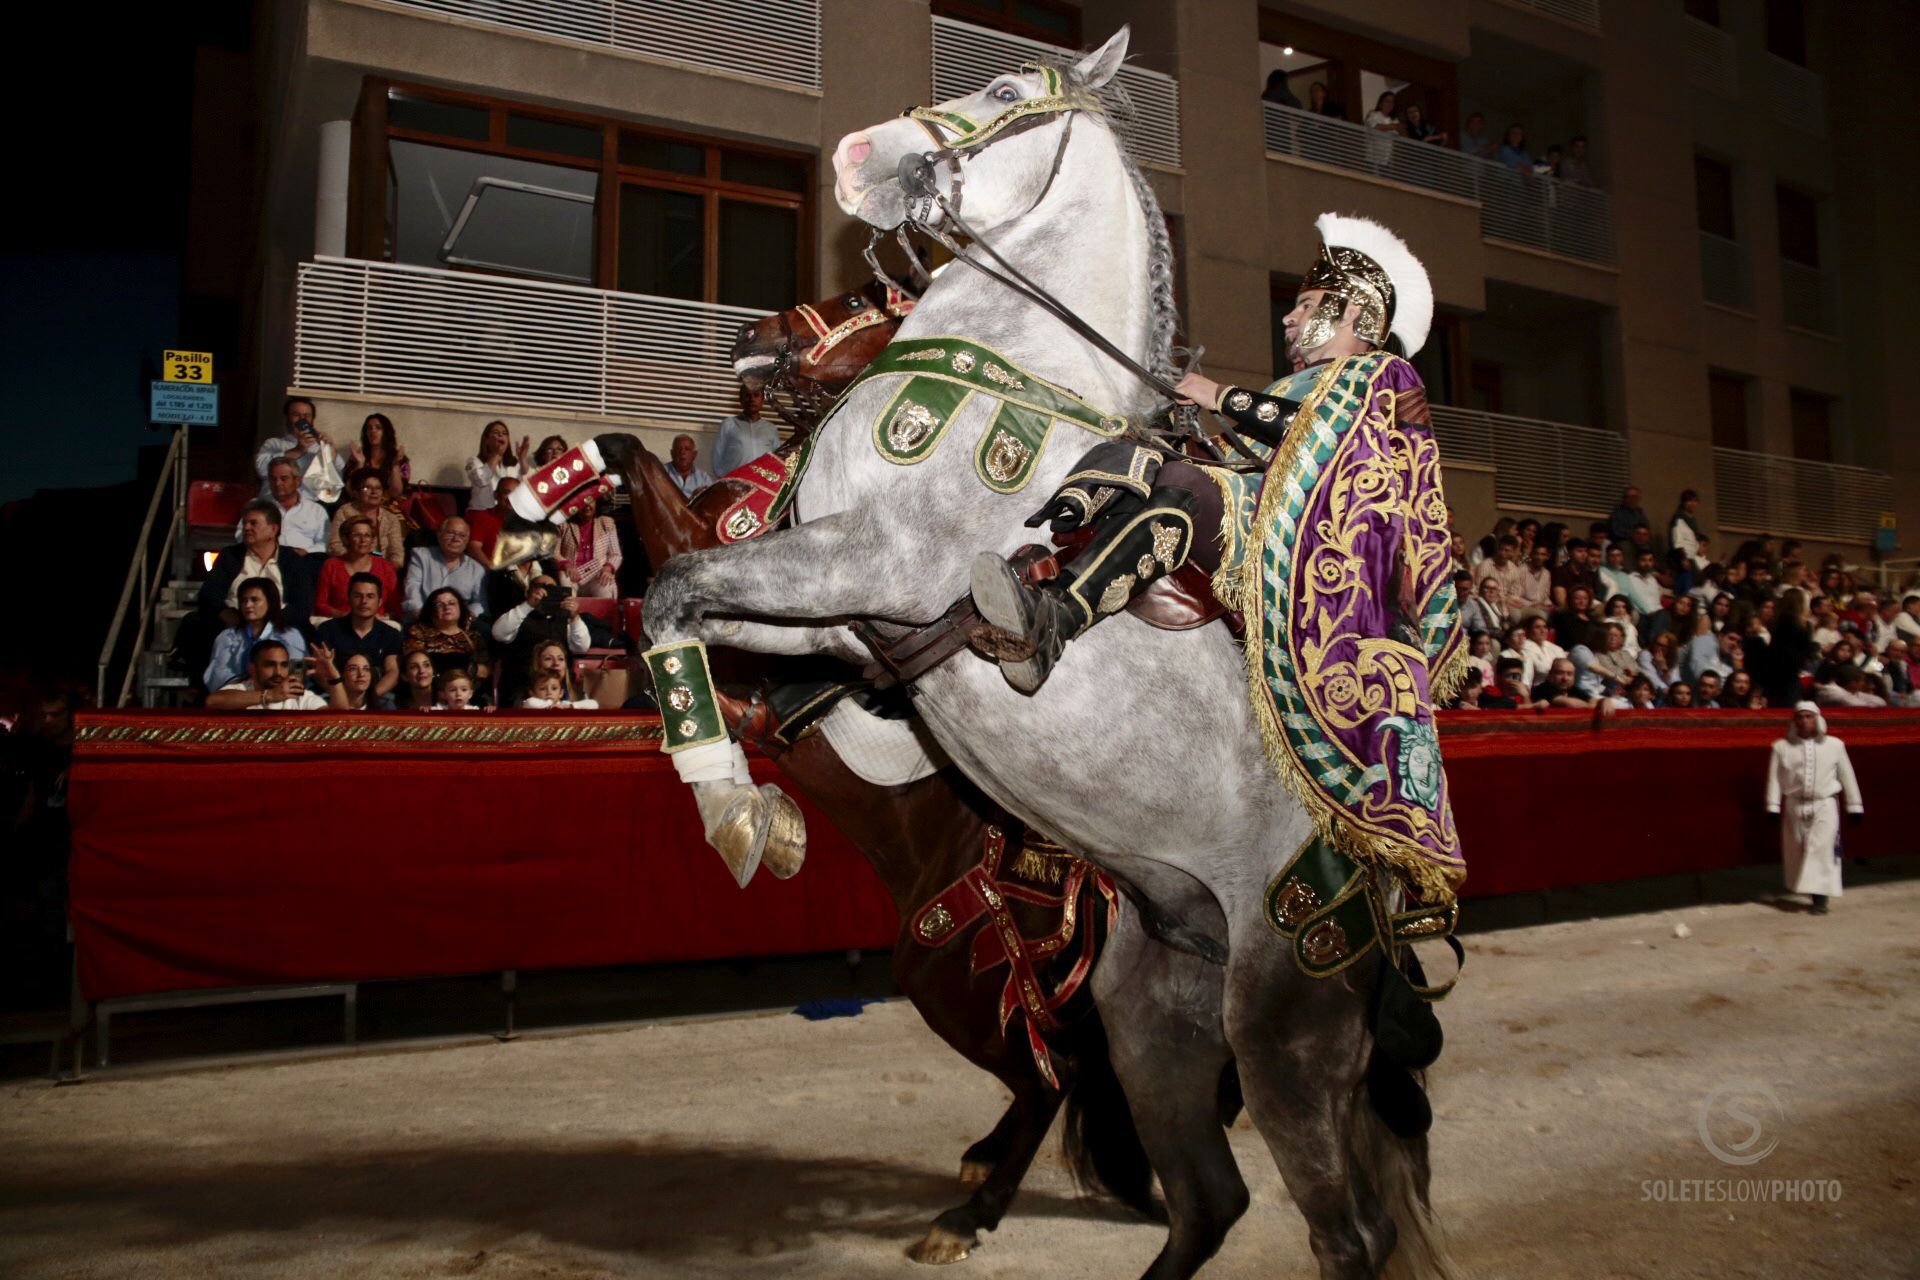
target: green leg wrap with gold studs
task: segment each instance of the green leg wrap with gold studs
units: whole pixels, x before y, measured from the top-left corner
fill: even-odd
[[[642,655],[648,667],[663,721],[664,735],[663,750],[669,754],[728,740],[729,734],[716,699],[704,641],[688,640],[652,648]]]

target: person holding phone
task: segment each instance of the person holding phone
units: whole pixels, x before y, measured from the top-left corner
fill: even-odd
[[[261,443],[255,459],[256,472],[264,482],[275,459],[286,459],[300,475],[302,491],[316,502],[328,506],[338,501],[344,487],[344,472],[331,438],[316,426],[317,410],[312,401],[304,397],[291,397],[282,404],[287,434],[269,437]]]

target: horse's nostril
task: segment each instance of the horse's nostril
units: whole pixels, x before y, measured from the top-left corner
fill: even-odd
[[[872,148],[870,143],[863,140],[850,144],[846,153],[847,160],[851,163],[857,165],[865,162],[871,154]]]

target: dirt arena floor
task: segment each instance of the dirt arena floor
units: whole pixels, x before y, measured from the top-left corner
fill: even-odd
[[[318,1059],[100,1078],[76,1087],[16,1084],[0,1103],[0,1274],[17,1277],[900,1277],[919,1273],[902,1251],[951,1202],[959,1153],[997,1118],[1004,1094],[926,1032],[907,1003],[821,1023],[775,1014]],[[1825,920],[1757,905],[1703,907],[1477,936],[1463,987],[1444,1006],[1450,1045],[1436,1080],[1436,1196],[1466,1275],[1481,1277],[1914,1277],[1920,1265],[1920,882],[1851,891]],[[1137,1274],[1158,1250],[1160,1231],[1077,1196],[1051,1148],[1001,1230],[949,1275],[1119,1278]],[[1233,1136],[1255,1203],[1205,1276],[1312,1276],[1303,1228],[1255,1134],[1243,1125]],[[1786,1194],[1788,1183],[1829,1198],[1776,1203],[1673,1200],[1672,1196]],[[1735,1157],[1773,1150],[1751,1165],[1724,1164],[1702,1142],[1703,1105],[1708,1134]]]

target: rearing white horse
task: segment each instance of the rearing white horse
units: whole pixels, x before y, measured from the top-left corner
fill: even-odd
[[[1393,1139],[1368,1107],[1359,1087],[1371,1044],[1365,1019],[1378,968],[1358,964],[1328,979],[1307,978],[1263,912],[1264,888],[1313,834],[1312,823],[1267,762],[1247,699],[1243,658],[1224,627],[1162,632],[1120,615],[1081,638],[1034,697],[1013,692],[994,665],[963,654],[918,678],[914,707],[955,762],[1000,803],[1138,886],[1167,912],[1225,944],[1229,957],[1220,1019],[1237,1062],[1248,1107],[1304,1216],[1325,1279],[1379,1276],[1391,1256],[1445,1274],[1425,1207],[1426,1141]],[[895,339],[963,338],[1100,411],[1091,428],[1059,419],[1011,493],[986,483],[982,439],[998,406],[989,394],[962,398],[947,414],[898,419],[895,399],[911,372],[876,375],[854,388],[819,432],[792,529],[759,540],[678,557],[662,567],[647,596],[645,627],[656,644],[698,662],[698,641],[769,652],[868,656],[845,624],[859,618],[900,629],[937,620],[968,587],[970,562],[982,550],[1012,551],[1032,537],[1021,523],[1098,437],[1098,417],[1141,422],[1154,402],[1138,379],[1032,304],[959,264],[935,281]],[[1168,246],[1158,205],[1092,97],[1120,68],[1128,38],[1124,29],[1100,49],[1061,71],[1023,70],[937,108],[962,138],[936,181],[999,253],[1135,359],[1166,376],[1173,323]],[[718,740],[675,753],[709,833],[747,876],[790,813],[746,781],[737,747]],[[930,149],[922,122],[902,117],[846,136],[833,156],[841,207],[878,227],[898,226],[908,214],[899,163]],[[711,740],[710,726],[668,713],[669,734]],[[883,410],[905,425],[882,453]]]

